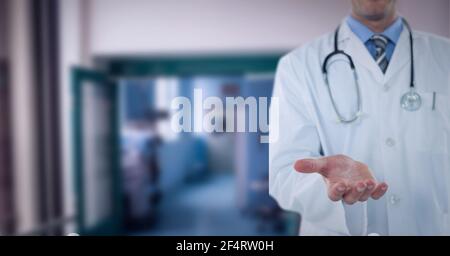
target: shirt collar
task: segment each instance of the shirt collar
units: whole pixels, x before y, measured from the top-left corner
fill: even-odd
[[[362,23],[354,18],[351,15],[347,17],[346,21],[351,30],[365,43],[369,40],[370,40],[372,36],[376,34],[372,31],[366,26]],[[401,17],[399,17],[395,22],[382,33],[380,33],[388,38],[389,38],[392,43],[397,44],[403,30],[403,21]]]

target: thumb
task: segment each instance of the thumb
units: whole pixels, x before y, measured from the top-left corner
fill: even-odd
[[[294,168],[297,171],[301,173],[320,173],[325,170],[327,165],[327,161],[326,158],[322,158],[318,159],[306,159],[300,160],[295,163]]]

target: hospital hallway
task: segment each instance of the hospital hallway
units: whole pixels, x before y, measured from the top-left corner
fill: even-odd
[[[217,236],[221,235],[228,236],[232,235],[249,236],[282,235],[286,232],[279,233],[272,231],[267,227],[262,230],[257,227],[262,224],[257,218],[241,213],[237,206],[237,196],[234,176],[230,174],[215,174],[201,181],[198,181],[194,184],[188,183],[179,188],[177,192],[171,195],[165,195],[162,199],[156,223],[151,230],[134,234],[148,236],[158,235],[171,236],[179,235],[208,236]],[[211,200],[211,195],[214,195],[214,200]]]

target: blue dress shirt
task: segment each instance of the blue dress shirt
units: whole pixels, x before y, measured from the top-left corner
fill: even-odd
[[[350,28],[361,40],[363,42],[370,53],[375,59],[376,55],[376,49],[375,45],[372,40],[370,40],[373,35],[377,34],[369,29],[369,28],[362,23],[351,16],[348,16],[346,20],[347,23]],[[386,56],[389,62],[390,61],[394,52],[396,46],[403,30],[403,23],[402,18],[398,17],[396,21],[381,34],[382,35],[386,36],[389,40],[386,50]]]

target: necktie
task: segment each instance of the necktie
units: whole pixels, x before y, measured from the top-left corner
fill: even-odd
[[[388,68],[389,62],[387,58],[386,51],[387,44],[388,46],[389,39],[383,35],[373,35],[371,39],[372,41],[375,45],[376,49],[376,53],[375,60],[383,72],[384,74]]]

